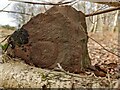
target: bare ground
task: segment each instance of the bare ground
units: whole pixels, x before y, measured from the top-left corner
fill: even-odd
[[[98,64],[99,65],[104,65],[102,66],[109,65],[111,63],[120,64],[118,57],[105,50],[99,45],[93,41],[89,39],[88,45],[90,58],[91,58],[92,65]],[[116,85],[118,85],[118,81],[116,77],[116,72],[117,74],[116,68],[117,67],[113,68],[112,69],[107,75],[107,77],[97,77],[94,75],[89,78],[81,78],[79,82],[79,79],[77,79],[78,83],[82,83],[77,85],[81,85],[78,87],[86,87],[90,88],[90,87],[94,88],[107,87],[115,88],[119,87]],[[89,36],[93,38],[98,42],[101,44],[107,49],[117,54],[118,54],[118,33],[108,32],[100,33],[102,32],[98,32],[96,33],[89,33]],[[2,29],[1,31],[0,29],[0,37],[4,35],[5,35],[9,34],[8,35],[14,31],[6,30]],[[6,66],[7,64],[7,69],[8,69],[9,65],[8,63],[1,64],[1,67],[3,67],[5,71],[5,64]],[[0,86],[3,87],[3,86],[5,87],[9,87],[9,86],[9,85],[7,86],[2,84],[6,84],[4,80],[3,82],[5,83],[0,82],[1,84]],[[28,75],[27,79],[28,80],[30,75],[27,73],[26,72],[23,74],[23,77],[27,77],[25,76],[24,75]],[[36,82],[36,76],[35,79],[34,79],[28,82]],[[25,66],[25,69],[23,68],[19,70],[23,70],[24,72],[28,66]],[[69,83],[76,80],[75,78],[73,81],[73,77],[71,81],[71,78]],[[0,40],[1,41],[2,41],[4,37],[3,36]],[[18,61],[17,64],[15,67],[18,67]],[[9,78],[9,76],[7,77],[7,76],[3,78]],[[14,64],[11,64],[12,68]],[[36,85],[40,85],[38,84],[35,85],[35,87],[37,87]],[[11,70],[10,73],[11,71],[12,73],[12,69],[9,68]],[[33,72],[30,74],[34,76],[32,73],[33,73]],[[30,86],[28,85],[29,86],[24,86],[26,87]],[[30,70],[26,71],[28,72]],[[18,78],[20,77],[15,77]],[[55,82],[57,81],[52,81]],[[12,87],[14,86],[10,86],[11,87]],[[18,87],[20,86],[15,86]],[[36,75],[38,75],[37,73]],[[20,64],[21,66],[21,63]],[[60,81],[59,82],[60,84]]]

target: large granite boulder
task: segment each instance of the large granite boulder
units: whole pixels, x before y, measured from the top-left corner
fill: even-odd
[[[88,41],[86,23],[85,19],[85,15],[81,12],[74,9],[73,7],[69,6],[54,6],[44,13],[42,14],[38,14],[38,15],[34,17],[19,30],[23,31],[28,32],[28,34],[26,38],[29,40],[28,43],[16,44],[16,42],[13,44],[15,44],[15,47],[13,48],[9,47],[7,51],[8,54],[13,57],[19,57],[23,59],[26,63],[34,65],[38,67],[50,69],[52,69],[56,67],[58,62],[63,68],[63,69],[70,72],[79,73],[86,67],[87,67],[90,65],[90,61],[87,48],[87,39]],[[19,40],[24,41],[23,38],[20,37],[23,36],[25,37],[25,34],[20,34],[22,35],[18,35]],[[13,40],[12,42],[14,42],[14,36],[13,38],[12,36]]]

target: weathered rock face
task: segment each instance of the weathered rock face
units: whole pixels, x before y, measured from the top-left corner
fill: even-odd
[[[32,64],[38,67],[51,69],[56,67],[58,62],[66,71],[78,73],[84,68],[90,65],[90,61],[87,49],[87,40],[88,40],[87,36],[87,32],[85,19],[85,15],[81,12],[76,11],[75,9],[69,6],[54,6],[45,13],[44,14],[40,14],[34,17],[26,24],[21,28],[23,28],[28,31],[29,37],[29,41],[28,43],[21,46],[16,45],[14,49],[13,49],[9,47],[8,52],[8,54],[15,57],[19,57],[23,59],[26,63],[31,64]]]

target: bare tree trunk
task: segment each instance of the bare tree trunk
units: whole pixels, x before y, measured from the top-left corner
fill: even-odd
[[[99,18],[97,25],[97,30],[101,32],[103,32],[103,18],[102,20],[103,15],[102,14],[98,16],[98,20]]]
[[[117,28],[118,28],[118,44],[120,48],[120,10],[118,11],[119,12],[118,15],[117,25],[119,26]],[[120,49],[118,49],[118,53],[120,55]],[[119,60],[120,60],[120,59]],[[120,61],[119,61],[120,62]]]
[[[118,15],[118,29],[120,33],[120,10],[117,12],[119,12]]]
[[[94,16],[93,19],[91,27],[90,32],[95,32],[97,27],[97,20],[98,16]]]
[[[96,32],[97,27],[98,15],[94,16],[93,15],[93,19],[91,27],[90,28],[91,33],[92,32]],[[95,4],[96,8],[95,6],[95,11],[96,11],[98,6],[96,5],[98,4]]]
[[[112,32],[116,31],[117,27],[116,29],[117,25],[118,18],[119,10],[117,10],[115,16],[112,29],[111,28]]]

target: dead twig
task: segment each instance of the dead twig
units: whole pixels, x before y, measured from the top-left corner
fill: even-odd
[[[104,10],[93,13],[90,14],[86,14],[85,17],[93,16],[96,15],[105,13],[117,10],[120,10],[120,6],[118,7],[116,7]]]
[[[89,76],[81,76],[77,74],[70,73],[65,71],[59,63],[57,63],[57,65],[60,71],[65,73],[67,75],[74,77],[83,78],[87,78],[91,77],[91,75]]]
[[[36,2],[24,1],[20,1],[12,0],[8,0],[11,1],[18,2],[31,4],[42,5],[58,5],[69,4],[75,1],[76,0],[73,0],[65,2],[61,3],[63,2],[57,3],[53,3],[49,2],[43,3],[44,2],[39,3],[41,2]]]
[[[49,74],[53,73],[53,71],[56,71],[65,73],[65,74],[73,77],[84,78],[88,78],[93,76],[93,74],[92,74],[88,76],[81,76],[77,74],[70,73],[64,70],[60,64],[58,62],[57,64],[58,68],[56,67],[48,72],[46,73],[45,77],[48,77]]]
[[[120,56],[113,52],[107,49],[101,44],[94,39],[89,36],[88,37],[99,45],[105,50],[110,53],[116,56],[120,57]]]
[[[7,35],[0,43],[0,44],[9,38],[11,35]]]
[[[1,10],[0,11],[1,12],[5,10],[11,3],[10,3]]]
[[[31,4],[44,5],[58,5],[71,4],[71,6],[76,3],[78,2],[76,0],[72,0],[67,2],[63,2],[64,0],[57,3],[45,2],[46,3],[41,2],[43,3],[37,2],[21,1],[11,0],[10,0],[8,1],[11,1],[18,2]],[[101,14],[113,11],[118,10],[120,9],[120,5],[119,7],[116,7],[104,10],[96,12],[90,14],[86,14],[85,17],[87,17]],[[6,7],[1,10],[0,11],[1,12],[15,13],[28,15],[33,16],[31,14],[19,12],[13,11],[11,11],[3,10],[10,5],[9,3]]]
[[[31,14],[19,12],[13,11],[2,10],[1,12],[13,13],[24,14],[24,15],[28,15],[33,16]]]
[[[47,10],[47,9],[45,5],[44,6],[45,13]]]
[[[116,56],[120,57],[119,55],[107,49],[101,44],[97,41],[91,37],[87,35],[82,25],[80,25],[81,30],[85,33],[83,34],[86,34],[86,36],[95,42],[99,45],[105,50],[110,53]]]
[[[32,4],[45,5],[60,5],[72,3],[77,0],[73,0],[66,2],[61,2],[63,1],[56,3],[52,3],[48,2],[42,3],[34,2],[24,1],[20,1],[10,0],[8,1],[12,1],[24,3]],[[28,13],[25,13],[13,11],[9,11],[5,10],[4,9],[8,7],[11,3],[9,4],[4,8],[1,10],[0,11],[1,12],[14,13],[22,14],[27,15],[34,16]]]

